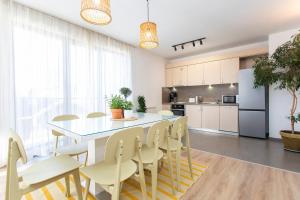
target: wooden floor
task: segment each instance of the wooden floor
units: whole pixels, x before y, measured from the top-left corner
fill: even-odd
[[[192,151],[193,160],[196,160],[200,163],[209,167],[205,172],[186,194],[182,199],[209,200],[300,200],[300,174],[292,172],[286,171],[248,162],[235,159],[201,151],[197,150]],[[4,199],[5,177],[1,175],[0,180],[0,199]]]
[[[269,167],[218,155],[197,150],[193,150],[192,154],[193,159],[209,167],[206,171],[186,194],[182,199],[213,200],[300,200],[300,174]]]

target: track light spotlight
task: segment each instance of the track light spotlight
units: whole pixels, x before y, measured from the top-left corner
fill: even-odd
[[[177,50],[177,46],[179,49],[181,45],[181,49],[184,50],[184,45],[188,45],[188,44],[192,43],[192,44],[194,48],[199,40],[200,45],[203,45],[203,40],[207,39],[205,38],[207,37],[203,37],[198,39],[190,41],[189,41],[182,43],[176,44],[172,46],[176,52]]]

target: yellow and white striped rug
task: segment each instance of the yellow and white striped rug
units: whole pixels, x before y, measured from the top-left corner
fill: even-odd
[[[194,161],[192,162],[193,168],[194,179],[192,180],[189,173],[188,163],[186,159],[181,159],[181,190],[176,192],[176,196],[172,195],[172,190],[171,183],[168,171],[168,167],[167,163],[164,163],[163,167],[160,171],[158,177],[157,199],[166,200],[170,199],[172,200],[179,199],[197,180],[204,172],[208,167]],[[65,183],[63,179],[62,179],[45,187],[41,189],[28,194],[24,196],[22,200],[60,200],[65,199]],[[142,199],[142,196],[139,182],[132,179],[128,179],[124,184],[120,196],[122,200],[137,200]],[[151,173],[145,173],[146,178],[147,192],[148,197],[151,198]],[[74,184],[71,177],[71,197],[67,198],[70,200],[76,200],[77,196]],[[87,200],[96,200],[91,194]],[[174,172],[175,177],[175,161],[173,164]]]

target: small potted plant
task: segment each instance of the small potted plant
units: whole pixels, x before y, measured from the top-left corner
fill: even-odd
[[[295,123],[299,122],[300,118],[300,115],[295,114],[297,108],[297,104],[298,96],[297,98],[298,91],[300,87],[300,34],[297,34],[292,40],[288,41],[276,49],[274,53],[270,58],[264,57],[257,59],[254,66],[254,74],[255,78],[254,85],[256,87],[275,84],[278,89],[287,90],[292,98],[291,106],[288,119],[289,118],[290,122],[291,130],[281,130],[280,134],[282,138],[283,143],[286,150],[290,150],[300,152],[300,132],[295,131]]]
[[[127,98],[131,95],[132,91],[128,88],[126,87],[124,87],[120,89],[120,94],[123,95],[126,100],[127,100]]]
[[[111,110],[113,120],[114,119],[123,119],[124,117],[124,110],[131,110],[133,105],[132,106],[132,102],[128,101],[125,99],[120,95],[111,95],[113,96],[109,99],[107,101],[109,105]]]
[[[137,100],[139,105],[138,104],[137,112],[139,112],[146,113],[147,110],[145,98],[144,96],[138,96]]]

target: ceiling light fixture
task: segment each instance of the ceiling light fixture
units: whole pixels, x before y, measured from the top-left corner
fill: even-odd
[[[199,40],[200,45],[203,45],[203,40],[204,40],[207,38],[205,37],[198,39],[182,43],[171,46],[173,47],[175,51],[177,51],[177,47],[180,46],[181,46],[182,51],[184,49],[184,45],[191,43],[192,43],[193,47],[197,46],[196,45],[196,41],[197,43]]]
[[[93,24],[100,25],[105,25],[110,23],[112,19],[111,15],[110,4],[110,0],[81,0],[81,7],[80,16],[86,21]]]
[[[150,22],[149,17],[149,0],[145,0],[147,1],[147,21],[141,24],[140,27],[140,47],[147,49],[150,49],[158,47],[159,43],[158,40],[157,31],[157,27],[155,23],[154,22]],[[176,48],[175,51],[177,50]]]

